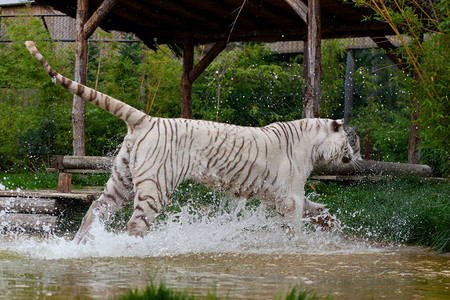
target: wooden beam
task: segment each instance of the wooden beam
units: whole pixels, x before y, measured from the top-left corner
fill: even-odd
[[[307,71],[305,80],[306,84],[305,93],[303,103],[303,118],[318,118],[320,115],[320,99],[321,95],[320,91],[321,69],[321,29],[320,6],[320,0],[308,0],[308,20],[307,24],[308,28],[307,44],[305,49],[307,61],[305,63],[305,67],[307,67]]]
[[[75,73],[74,80],[79,83],[86,84],[87,72],[87,41],[84,37],[84,26],[88,18],[88,0],[77,0],[76,25],[77,32],[76,41],[75,66]],[[86,106],[85,101],[80,97],[74,94],[72,113],[73,135],[73,155],[85,155],[85,122]]]
[[[199,77],[202,73],[214,60],[221,52],[221,51],[225,49],[226,45],[226,41],[224,40],[214,44],[213,46],[208,52],[193,68],[190,72],[189,74],[189,78],[192,83]]]
[[[184,42],[183,57],[183,70],[181,82],[181,117],[189,119],[192,118],[192,82],[189,75],[193,68],[194,54],[194,50],[193,41],[190,39],[186,39]]]
[[[84,26],[84,39],[89,39],[96,29],[100,24],[106,17],[114,7],[117,4],[118,0],[104,0],[101,4],[89,19]]]
[[[307,23],[308,7],[302,0],[285,0],[285,1],[302,19],[305,23]]]

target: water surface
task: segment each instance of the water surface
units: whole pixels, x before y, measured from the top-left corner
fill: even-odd
[[[436,255],[419,248],[379,245],[351,239],[337,232],[317,232],[306,230],[289,239],[278,224],[261,209],[250,212],[226,213],[213,217],[193,214],[186,210],[169,218],[155,227],[144,239],[132,238],[123,233],[113,233],[105,230],[101,224],[96,224],[94,232],[96,238],[85,245],[76,245],[70,239],[51,235],[43,237],[6,233],[0,235],[0,299],[70,299],[81,298],[112,299],[127,292],[131,288],[144,288],[151,278],[155,281],[163,280],[167,286],[188,291],[197,296],[205,296],[215,288],[217,295],[234,299],[274,299],[284,295],[296,284],[315,289],[319,295],[333,295],[341,299],[448,299],[450,284],[450,258]]]

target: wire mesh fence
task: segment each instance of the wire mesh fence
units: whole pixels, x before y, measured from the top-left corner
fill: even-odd
[[[7,43],[12,41],[8,37],[8,28],[12,18],[25,17],[30,17],[38,19],[49,34],[52,41],[58,43],[71,43],[75,42],[76,36],[76,28],[75,19],[69,16],[62,14],[35,14],[31,15],[4,15],[0,16],[0,43]],[[141,42],[133,35],[114,31],[107,35],[101,33],[97,30],[88,41],[95,42],[101,41],[105,42],[116,41],[125,43],[136,42]]]

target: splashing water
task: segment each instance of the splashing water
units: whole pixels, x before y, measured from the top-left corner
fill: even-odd
[[[253,254],[339,254],[380,252],[386,250],[373,246],[368,243],[351,241],[338,232],[325,232],[304,228],[291,238],[284,232],[277,217],[270,216],[265,208],[261,206],[254,209],[242,209],[241,204],[229,212],[222,210],[218,213],[198,212],[188,205],[181,208],[181,212],[169,215],[165,220],[158,221],[143,239],[128,236],[125,232],[112,232],[106,229],[102,223],[96,221],[91,232],[95,238],[82,245],[78,245],[68,238],[51,235],[44,237],[29,236],[24,234],[10,233],[0,235],[0,252],[9,253],[32,258],[47,259],[68,259],[94,257],[145,257],[174,256],[186,254],[212,253]]]

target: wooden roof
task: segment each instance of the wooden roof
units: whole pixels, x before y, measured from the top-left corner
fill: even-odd
[[[268,42],[298,40],[306,40],[307,28],[305,23],[289,4],[287,0],[125,0],[119,0],[105,20],[101,23],[100,27],[107,31],[114,30],[134,33],[150,47],[154,48],[158,44],[179,44],[186,39],[191,39],[197,44],[202,44],[226,40],[233,42],[249,41]],[[364,17],[371,14],[370,10],[355,7],[351,4],[345,3],[341,0],[321,0],[322,38],[333,38],[371,36],[382,36],[394,33],[387,24],[377,21],[362,21]],[[70,16],[75,17],[77,0],[37,0],[36,3],[50,6]],[[102,0],[89,0],[89,10],[91,15],[103,1]],[[242,11],[239,10],[245,1]],[[294,0],[288,0],[292,2],[299,2]]]

